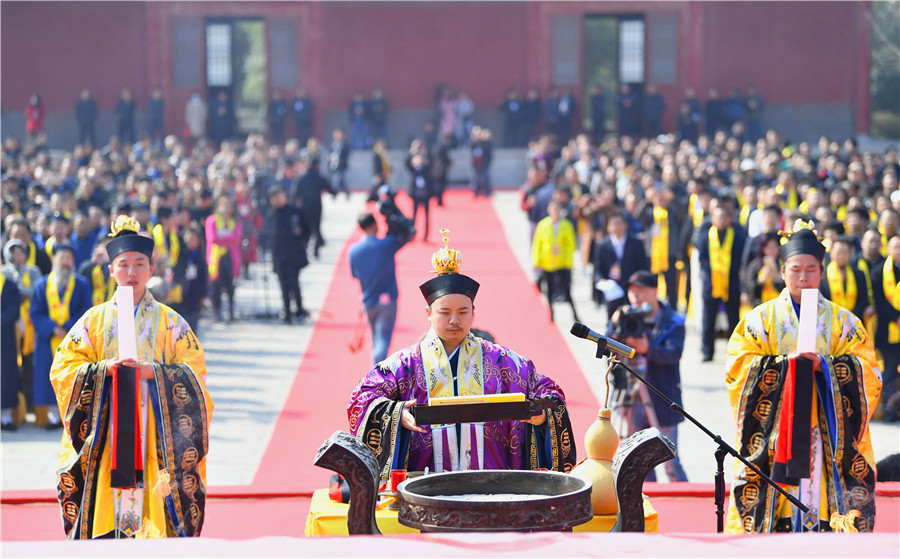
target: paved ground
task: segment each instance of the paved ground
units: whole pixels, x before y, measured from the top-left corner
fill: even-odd
[[[212,426],[208,473],[210,486],[250,484],[271,437],[272,429],[310,339],[312,324],[283,326],[275,318],[265,319],[260,316],[280,309],[280,294],[276,280],[262,264],[253,267],[251,278],[240,282],[237,295],[239,320],[229,326],[205,321],[199,334],[207,355],[210,391],[216,404]],[[685,351],[682,361],[682,380],[684,407],[712,430],[731,442],[734,427],[724,385],[724,341],[719,342],[714,363],[700,363],[699,335],[689,321]],[[14,433],[3,432],[0,441],[0,486],[4,490],[29,489],[51,489],[55,482],[54,467],[60,434],[26,426]],[[319,258],[303,271],[301,279],[305,305],[316,317],[329,310],[320,308],[342,246],[355,227],[355,217],[364,204],[362,194],[354,194],[351,199],[325,200],[323,234],[328,241]],[[715,465],[713,457],[715,446],[695,427],[684,423],[679,429],[679,452],[690,482],[712,482]],[[526,271],[529,275],[527,222],[518,207],[518,196],[513,192],[498,192],[494,201],[510,242]],[[567,305],[557,304],[557,325],[600,401],[605,397],[600,366],[595,359],[592,344],[568,334],[572,319]],[[573,276],[573,292],[581,320],[596,331],[605,330],[605,311],[595,309],[589,298],[589,282],[577,268]],[[872,430],[877,459],[900,451],[900,427],[896,424],[874,423]],[[730,478],[730,465],[725,470]]]

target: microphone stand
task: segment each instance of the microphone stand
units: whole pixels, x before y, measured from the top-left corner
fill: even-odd
[[[724,508],[725,494],[724,461],[726,454],[730,454],[756,473],[769,485],[775,489],[791,503],[805,513],[809,512],[808,508],[795,497],[786,491],[758,468],[742,456],[719,436],[712,432],[687,412],[678,404],[673,401],[651,383],[617,358],[604,344],[598,342],[596,355],[597,359],[606,356],[609,370],[617,364],[621,366],[665,401],[671,409],[686,418],[716,443],[718,447],[714,454],[717,465],[715,476],[715,498],[717,521],[717,532],[721,534],[724,530],[724,523],[725,513]]]

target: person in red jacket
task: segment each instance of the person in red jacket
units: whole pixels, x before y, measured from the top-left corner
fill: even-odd
[[[42,99],[39,94],[35,93],[30,98],[29,103],[25,110],[26,122],[26,131],[30,140],[34,141],[37,136],[44,132],[44,120],[46,112]]]

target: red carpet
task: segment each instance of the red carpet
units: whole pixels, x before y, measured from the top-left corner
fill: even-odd
[[[524,273],[507,243],[498,217],[491,202],[484,199],[474,200],[469,193],[453,192],[446,197],[447,207],[433,207],[428,244],[417,239],[398,254],[397,263],[400,298],[399,311],[391,352],[412,343],[429,328],[418,286],[429,278],[431,255],[440,245],[439,228],[450,229],[450,245],[463,253],[462,271],[479,281],[481,286],[476,302],[475,326],[490,331],[499,342],[532,359],[539,370],[555,379],[565,390],[575,431],[575,442],[579,446],[584,432],[594,419],[598,404],[561,336],[548,319],[542,301],[532,282]],[[316,449],[336,430],[347,430],[346,406],[350,392],[370,367],[370,341],[367,335],[362,351],[351,353],[348,348],[360,306],[359,285],[350,275],[346,251],[360,236],[356,233],[343,249],[331,286],[317,321],[310,344],[253,484],[253,489],[263,491],[309,492],[326,485],[329,473],[312,465]],[[409,200],[400,196],[398,203],[409,214]],[[421,214],[417,225],[421,232],[425,228]]]

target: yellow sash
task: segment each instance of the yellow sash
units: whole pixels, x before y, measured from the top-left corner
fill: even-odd
[[[30,242],[29,245],[29,250],[28,255],[25,263],[29,266],[35,266],[36,258],[36,246],[34,242]]]
[[[799,203],[797,190],[795,189],[788,190],[782,207],[786,210],[793,210],[798,208]],[[785,196],[786,188],[781,184],[776,185],[776,192],[783,197]]]
[[[894,271],[894,266],[893,259],[889,257],[885,261],[883,267],[883,291],[886,299],[895,309],[900,310],[900,289],[898,289]],[[900,343],[900,327],[895,320],[889,324],[889,330],[888,343],[893,344]]]
[[[218,279],[219,275],[219,263],[222,257],[229,253],[228,248],[213,242],[208,269],[210,279],[214,281]],[[216,230],[220,230],[226,227],[224,217],[217,214],[215,217]],[[227,229],[231,231],[235,229],[235,222],[234,218],[229,218],[227,222]]]
[[[31,275],[25,270],[21,277],[24,289],[20,294],[21,301],[20,310],[21,330],[17,331],[20,350],[20,356],[28,356],[32,354],[34,350],[34,329],[30,314],[31,288]]]
[[[74,292],[75,278],[73,273],[67,283],[66,290],[61,301],[55,272],[51,272],[47,281],[46,292],[49,315],[50,319],[55,322],[58,326],[62,327],[70,319],[70,303]],[[51,336],[51,352],[55,353],[63,338],[55,336]]]
[[[651,273],[658,274],[669,270],[669,226],[668,211],[664,208],[656,206],[653,211],[654,219],[654,223],[657,228],[652,237],[651,244]]]
[[[746,227],[749,217],[750,213],[755,209],[749,205],[742,205],[739,217],[739,222],[742,226]]]
[[[166,256],[170,267],[174,267],[178,261],[180,256],[180,245],[179,238],[174,230],[170,231],[167,239],[161,225],[156,225],[152,233],[156,250],[158,255]],[[217,215],[217,227],[219,223]]]
[[[45,246],[45,251],[52,259],[53,255],[53,249],[55,245],[55,241],[53,237],[51,237],[46,241]]]
[[[111,299],[115,291],[117,285],[115,281],[114,277],[105,278],[101,265],[95,265],[92,269],[91,275],[92,291],[92,301],[94,305],[99,305]]]
[[[878,230],[881,237],[881,244],[880,253],[882,257],[887,257],[887,247],[889,239],[884,230],[883,226],[879,225]]]
[[[832,208],[835,212],[835,216],[836,220],[840,221],[843,223],[846,221],[848,213],[848,209],[846,205],[842,205],[837,208]]]
[[[695,227],[699,227],[702,222],[704,217],[704,213],[703,209],[699,205],[698,201],[698,197],[696,194],[692,194],[689,200],[689,206],[691,214],[693,218],[693,223]]]
[[[757,277],[757,282],[761,284],[761,302],[765,303],[778,297],[780,293],[774,286],[770,277],[764,280],[760,279],[763,269],[762,267]]]
[[[712,290],[711,297],[720,299],[724,302],[728,302],[729,285],[733,243],[734,239],[734,228],[728,228],[725,235],[724,243],[720,244],[717,227],[711,227],[708,234],[709,246],[709,251],[712,285]]]
[[[840,271],[836,263],[833,261],[828,264],[826,272],[832,302],[849,310],[853,310],[857,301],[857,288],[855,276],[853,269],[848,266],[846,270],[846,290],[842,280]]]

